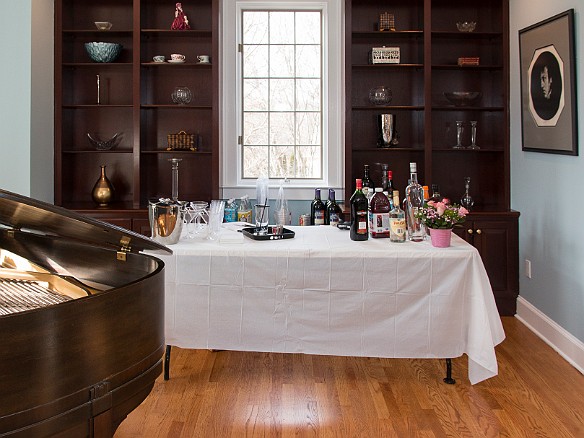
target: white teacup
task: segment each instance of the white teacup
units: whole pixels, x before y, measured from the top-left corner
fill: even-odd
[[[164,62],[166,58],[165,57],[164,55],[157,55],[153,57],[153,61],[156,62]]]
[[[209,55],[198,55],[197,58],[200,63],[208,63],[210,62],[210,58]]]
[[[178,54],[171,54],[171,60],[176,61],[184,61],[186,57],[184,56],[186,55]]]

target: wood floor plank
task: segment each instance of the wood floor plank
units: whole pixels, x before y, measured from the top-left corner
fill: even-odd
[[[457,381],[455,385],[444,385],[445,360],[363,358],[288,354],[172,349],[171,380],[158,379],[150,395],[118,428],[114,438],[158,437],[169,438],[213,437],[410,437],[432,438],[443,437],[584,437],[584,376],[514,318],[503,318],[507,338],[497,349],[499,376],[473,386],[468,381],[467,356],[453,359],[453,373]]]

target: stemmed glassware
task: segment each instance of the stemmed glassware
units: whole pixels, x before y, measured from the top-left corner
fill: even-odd
[[[455,149],[464,149],[464,147],[462,144],[462,137],[464,129],[462,121],[456,121],[456,138],[457,142],[455,146],[452,147]]]
[[[187,202],[184,207],[185,209],[185,223],[187,226],[187,237],[191,239],[196,237],[205,231],[208,221],[208,203],[204,201],[194,201],[192,202]]]
[[[471,144],[468,149],[480,149],[480,147],[476,144],[477,126],[477,121],[470,121],[471,127]]]

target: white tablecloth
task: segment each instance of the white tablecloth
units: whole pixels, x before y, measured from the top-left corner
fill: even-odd
[[[469,359],[469,380],[473,384],[496,375],[498,371],[494,347],[505,337],[488,278],[477,250],[454,234],[450,248],[433,248],[429,242],[393,244],[387,239],[373,239],[363,242],[350,241],[349,232],[326,226],[315,227],[288,227],[296,232],[296,238],[276,241],[254,241],[233,230],[222,228],[220,241],[182,238],[173,248],[173,256],[150,251],[166,263],[166,344],[185,348],[298,353],[398,358],[454,358],[466,353]]]

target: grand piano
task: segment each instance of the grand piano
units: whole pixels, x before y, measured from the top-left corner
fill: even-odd
[[[164,348],[164,265],[159,259],[139,253],[143,249],[171,251],[164,246],[136,233],[52,205],[0,190],[0,437],[111,437],[124,418],[147,397],[161,371]]]

